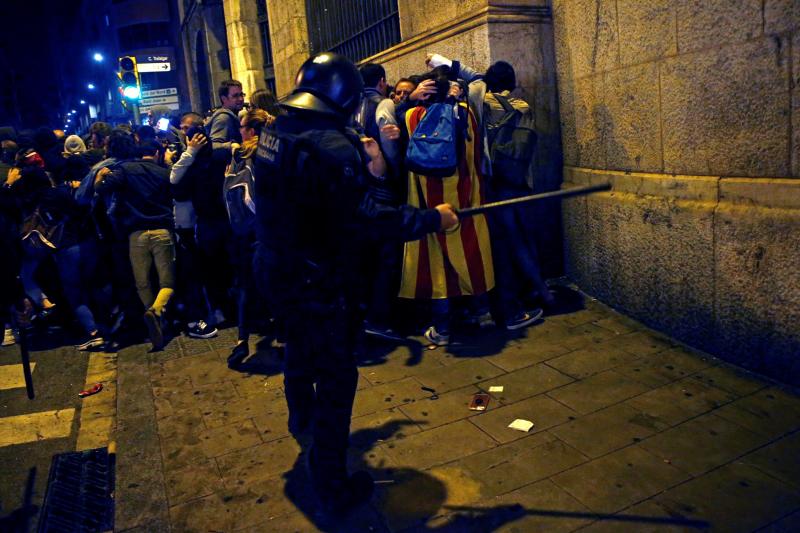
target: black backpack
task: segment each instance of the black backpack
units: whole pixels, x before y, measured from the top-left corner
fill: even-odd
[[[237,235],[247,235],[255,230],[256,210],[254,177],[250,160],[246,159],[239,162],[232,163],[230,170],[226,173],[223,188],[223,195],[233,232]]]
[[[531,111],[524,113],[514,108],[507,98],[497,93],[493,93],[495,97],[506,113],[495,123],[488,122],[491,115],[489,105],[484,102],[484,117],[486,117],[486,129],[490,158],[492,162],[492,179],[509,185],[530,187],[527,177],[532,159],[535,151],[537,136],[534,129],[534,117]]]

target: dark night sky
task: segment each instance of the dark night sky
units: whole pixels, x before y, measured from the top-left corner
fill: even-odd
[[[0,91],[2,98],[0,105],[0,126],[12,124],[17,127],[35,127],[41,125],[60,127],[58,115],[68,103],[64,100],[75,90],[76,81],[68,73],[86,61],[85,57],[74,57],[75,39],[67,37],[75,27],[81,0],[48,1],[44,0],[11,0],[3,3],[0,18],[3,22],[0,34]]]

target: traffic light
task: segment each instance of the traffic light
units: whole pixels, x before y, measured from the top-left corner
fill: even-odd
[[[132,56],[119,57],[119,76],[122,83],[122,91],[124,96],[129,99],[134,100],[140,98],[140,82],[136,59]]]

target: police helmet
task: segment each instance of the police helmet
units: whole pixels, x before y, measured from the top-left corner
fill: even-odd
[[[289,108],[313,111],[345,118],[353,114],[360,101],[363,88],[363,80],[358,70],[352,62],[344,56],[330,52],[313,55],[301,67],[296,77],[294,90],[282,105]]]

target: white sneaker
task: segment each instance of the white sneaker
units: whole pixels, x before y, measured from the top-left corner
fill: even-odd
[[[437,346],[445,346],[449,344],[450,336],[441,334],[436,330],[434,326],[430,326],[424,333],[424,337],[433,344]]]
[[[13,329],[7,326],[4,330],[4,335],[2,343],[2,346],[8,346],[13,345],[17,343],[17,337]]]

